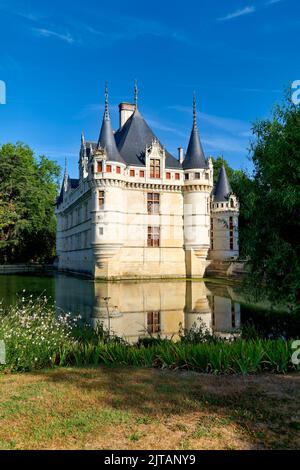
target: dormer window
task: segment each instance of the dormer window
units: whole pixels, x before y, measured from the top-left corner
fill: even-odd
[[[160,160],[158,159],[150,159],[150,177],[152,178],[156,178],[156,179],[160,178]]]
[[[97,172],[100,173],[103,171],[103,167],[102,160],[101,162],[97,162]]]

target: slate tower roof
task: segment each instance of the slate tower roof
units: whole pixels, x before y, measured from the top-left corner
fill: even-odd
[[[232,191],[227,175],[226,170],[224,164],[222,164],[219,175],[218,179],[214,192],[214,201],[219,202],[225,201],[227,200],[229,195]]]
[[[196,99],[194,95],[193,104],[193,125],[188,146],[184,161],[182,165],[184,170],[198,168],[206,168],[207,166],[198,130],[196,116]]]
[[[111,123],[108,106],[108,91],[106,85],[105,90],[105,109],[100,133],[97,147],[105,148],[107,155],[107,159],[110,161],[115,161],[121,163],[125,163],[124,159],[121,156],[117,147],[114,135],[112,128]]]

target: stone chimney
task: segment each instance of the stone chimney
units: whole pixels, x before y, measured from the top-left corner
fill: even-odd
[[[183,157],[183,149],[184,148],[180,147],[178,149],[178,154],[179,162],[182,164],[184,158]]]
[[[128,103],[124,102],[123,102],[119,104],[119,113],[120,129],[131,116],[134,112],[136,107],[135,108],[135,104]]]

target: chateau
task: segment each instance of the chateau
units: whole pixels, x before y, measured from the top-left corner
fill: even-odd
[[[213,185],[213,165],[211,157],[205,158],[197,126],[195,97],[193,104],[193,120],[191,133],[186,154],[180,146],[178,159],[171,155],[154,134],[142,116],[138,107],[136,88],[134,104],[122,102],[119,106],[119,129],[114,132],[111,124],[108,102],[107,87],[105,93],[105,109],[98,141],[87,141],[82,133],[79,160],[79,179],[73,179],[65,172],[60,194],[57,200],[57,253],[59,270],[85,274],[93,278],[106,279],[138,279],[143,278],[202,277],[211,260],[228,260],[238,258],[238,224],[239,204],[230,187],[224,165],[221,169],[216,186]]]

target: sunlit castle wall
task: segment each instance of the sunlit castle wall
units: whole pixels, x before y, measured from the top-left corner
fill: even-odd
[[[210,201],[213,184],[213,169],[211,160],[209,160],[209,167],[204,169],[198,168],[184,171],[185,179],[183,191],[184,197],[184,244],[186,259],[186,272],[188,277],[202,277],[208,264],[207,260],[207,256],[210,245]]]

